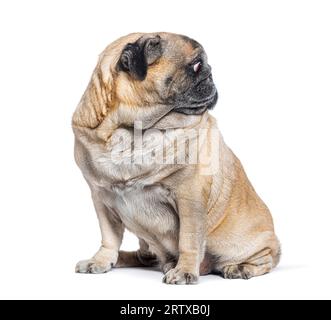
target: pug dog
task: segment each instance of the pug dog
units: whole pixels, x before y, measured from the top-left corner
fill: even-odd
[[[91,259],[78,262],[75,272],[98,274],[122,267],[157,267],[165,273],[163,281],[168,284],[197,284],[200,275],[217,274],[227,279],[247,279],[268,273],[278,264],[280,256],[280,246],[274,231],[273,220],[267,207],[257,194],[249,181],[239,160],[223,141],[215,119],[207,112],[216,105],[218,96],[204,49],[197,41],[182,35],[167,33],[156,33],[150,34],[136,33],[122,37],[108,46],[102,53],[86,90],[72,118],[72,125],[75,137],[75,160],[90,188],[102,235],[101,247]],[[124,229],[134,233],[139,239],[139,251],[129,252],[120,250]]]

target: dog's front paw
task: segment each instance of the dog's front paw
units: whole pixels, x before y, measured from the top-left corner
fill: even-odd
[[[175,268],[176,264],[176,262],[167,262],[169,263],[165,263],[161,268],[162,272],[165,274],[167,274],[171,269]]]
[[[77,273],[100,274],[105,273],[110,271],[112,267],[112,263],[106,262],[98,261],[94,259],[88,259],[90,260],[85,260],[78,262],[75,269],[76,273]]]
[[[167,284],[180,284],[178,285],[187,284],[196,284],[198,281],[198,274],[182,269],[184,268],[179,267],[175,267],[167,272],[163,278],[163,282]]]

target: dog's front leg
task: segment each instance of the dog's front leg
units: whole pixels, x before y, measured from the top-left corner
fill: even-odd
[[[102,239],[102,244],[100,248],[96,254],[90,259],[81,261],[77,263],[76,268],[76,273],[92,273],[94,274],[105,273],[111,270],[111,269],[116,263],[118,259],[118,254],[119,250],[122,240],[124,231],[124,227],[121,221],[114,217],[108,209],[99,198],[97,194],[92,192],[92,197],[98,218],[101,231]]]
[[[206,225],[206,206],[202,192],[201,187],[196,185],[187,190],[187,183],[186,186],[186,190],[180,190],[176,192],[178,212],[180,221],[179,240],[179,255],[176,267],[167,272],[163,280],[166,284],[194,284],[198,282],[200,264],[203,259],[205,249]]]

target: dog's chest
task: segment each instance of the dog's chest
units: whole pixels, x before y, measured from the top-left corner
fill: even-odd
[[[137,182],[131,185],[123,184],[115,184],[109,189],[104,191],[103,199],[105,199],[106,205],[118,215],[126,227],[131,231],[144,238],[146,230],[152,231],[154,235],[165,235],[170,231],[175,232],[178,228],[178,218],[175,197],[171,190],[161,184],[147,185]]]
[[[82,157],[78,162],[89,184],[99,192],[107,207],[118,215],[127,228],[145,240],[151,232],[162,237],[170,232],[176,233],[178,229],[178,219],[175,196],[171,189],[162,183],[163,178],[172,173],[175,168],[172,164],[163,164],[161,160],[156,158],[163,153],[164,148],[169,148],[170,142],[166,142],[162,134],[147,136],[145,135],[143,140],[135,139],[134,132],[124,129],[120,129],[115,132],[109,145],[105,147],[100,145],[76,146],[83,149],[78,154]]]

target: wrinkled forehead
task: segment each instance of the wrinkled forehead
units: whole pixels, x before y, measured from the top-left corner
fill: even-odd
[[[183,35],[171,34],[162,34],[161,37],[164,41],[164,57],[172,59],[170,58],[185,60],[190,60],[196,56],[204,52],[203,47],[195,40]]]
[[[160,32],[161,33],[136,33],[128,35],[119,39],[113,43],[113,47],[114,51],[113,53],[117,56],[119,56],[124,47],[129,43],[144,43],[145,40],[158,36],[162,37],[161,38],[163,50],[163,56],[171,58],[175,56],[180,57],[190,57],[194,55],[204,51],[202,46],[197,41],[186,36],[177,34]]]
[[[163,53],[162,54],[163,58],[175,64],[187,62],[200,54],[204,54],[204,49],[198,42],[186,36],[177,34],[158,32],[160,33],[133,33],[120,38],[112,43],[101,53],[99,61],[104,77],[106,78],[110,70],[114,72],[116,64],[119,59],[123,49],[129,43],[133,43],[138,42],[143,43],[145,39],[151,38],[158,35],[161,37]]]

